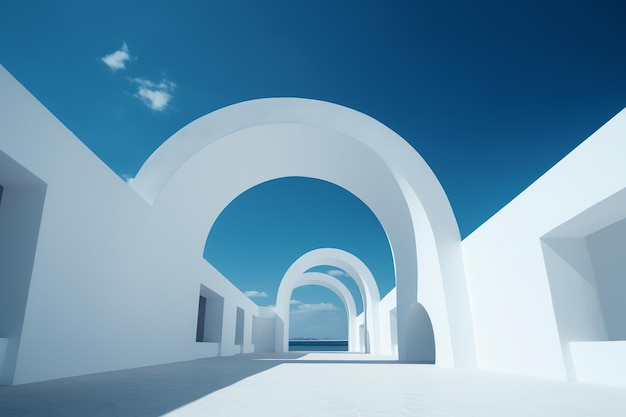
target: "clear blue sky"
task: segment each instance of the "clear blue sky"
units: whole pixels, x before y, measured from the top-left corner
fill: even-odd
[[[465,237],[626,105],[626,3],[618,1],[365,1],[291,0],[245,1],[4,1],[0,2],[0,62],[122,178],[133,177],[147,157],[172,134],[196,118],[227,105],[254,98],[277,96],[311,97],[348,106],[376,118],[403,136],[427,160],[447,192]],[[375,271],[384,295],[393,284],[389,250],[366,207],[332,186],[310,180],[289,179],[263,185],[236,200],[218,221],[207,245],[207,257],[244,291],[266,292],[268,297],[254,298],[261,304],[273,304],[279,276],[298,255],[319,245],[340,247],[354,252]],[[330,314],[321,303],[339,303],[321,290],[317,296],[313,291],[296,295],[320,314]],[[258,218],[251,233],[239,227]],[[330,329],[310,336],[334,336],[338,331]],[[237,247],[240,255],[227,254],[228,247]],[[265,208],[251,218],[253,207]]]

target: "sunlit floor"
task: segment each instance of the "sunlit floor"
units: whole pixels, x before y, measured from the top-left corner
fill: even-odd
[[[520,377],[483,372],[444,369],[430,365],[403,364],[370,355],[341,353],[312,353],[293,352],[286,354],[255,354],[206,359],[84,376],[39,383],[0,387],[0,416],[166,416],[171,417],[194,416],[291,416],[364,416],[422,416],[431,417],[454,416],[532,417],[551,416],[626,416],[626,390],[597,386]]]

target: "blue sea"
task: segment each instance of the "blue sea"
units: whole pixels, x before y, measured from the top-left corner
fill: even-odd
[[[289,340],[289,351],[348,351],[348,340]]]

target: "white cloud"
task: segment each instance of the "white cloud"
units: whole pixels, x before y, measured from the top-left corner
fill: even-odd
[[[270,296],[265,292],[261,292],[253,290],[249,290],[251,291],[245,291],[245,295],[251,298],[264,298]]]
[[[122,179],[127,183],[131,185],[134,179],[134,178],[126,174],[122,174]]]
[[[337,277],[348,277],[349,275],[343,271],[338,269],[333,269],[335,270],[330,270],[326,273],[328,274]]]
[[[339,308],[330,303],[321,303],[317,304],[300,304],[289,312],[292,315],[303,315],[314,314],[318,312],[327,311],[339,311]]]
[[[127,42],[123,42],[122,48],[108,55],[104,56],[101,60],[114,71],[125,69],[126,63],[127,61],[131,61],[133,59],[130,55],[128,47],[126,43]]]
[[[293,299],[290,300],[290,305],[295,305],[304,304],[301,301]]]
[[[129,80],[138,85],[138,90],[135,94],[135,97],[139,98],[144,104],[153,110],[158,111],[163,111],[165,109],[172,98],[171,92],[175,89],[176,85],[174,82],[164,79],[161,82],[157,83],[151,81],[143,78],[134,78]]]

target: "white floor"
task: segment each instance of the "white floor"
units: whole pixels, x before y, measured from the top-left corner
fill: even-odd
[[[166,416],[171,417],[194,416],[298,416],[369,416],[480,417],[605,416],[626,416],[626,390],[473,371],[459,371],[439,368],[431,365],[403,364],[367,355],[340,353],[319,353],[305,354],[294,352],[280,355],[241,355],[233,357],[207,359],[85,376],[11,387],[0,387],[0,416],[81,416]]]

